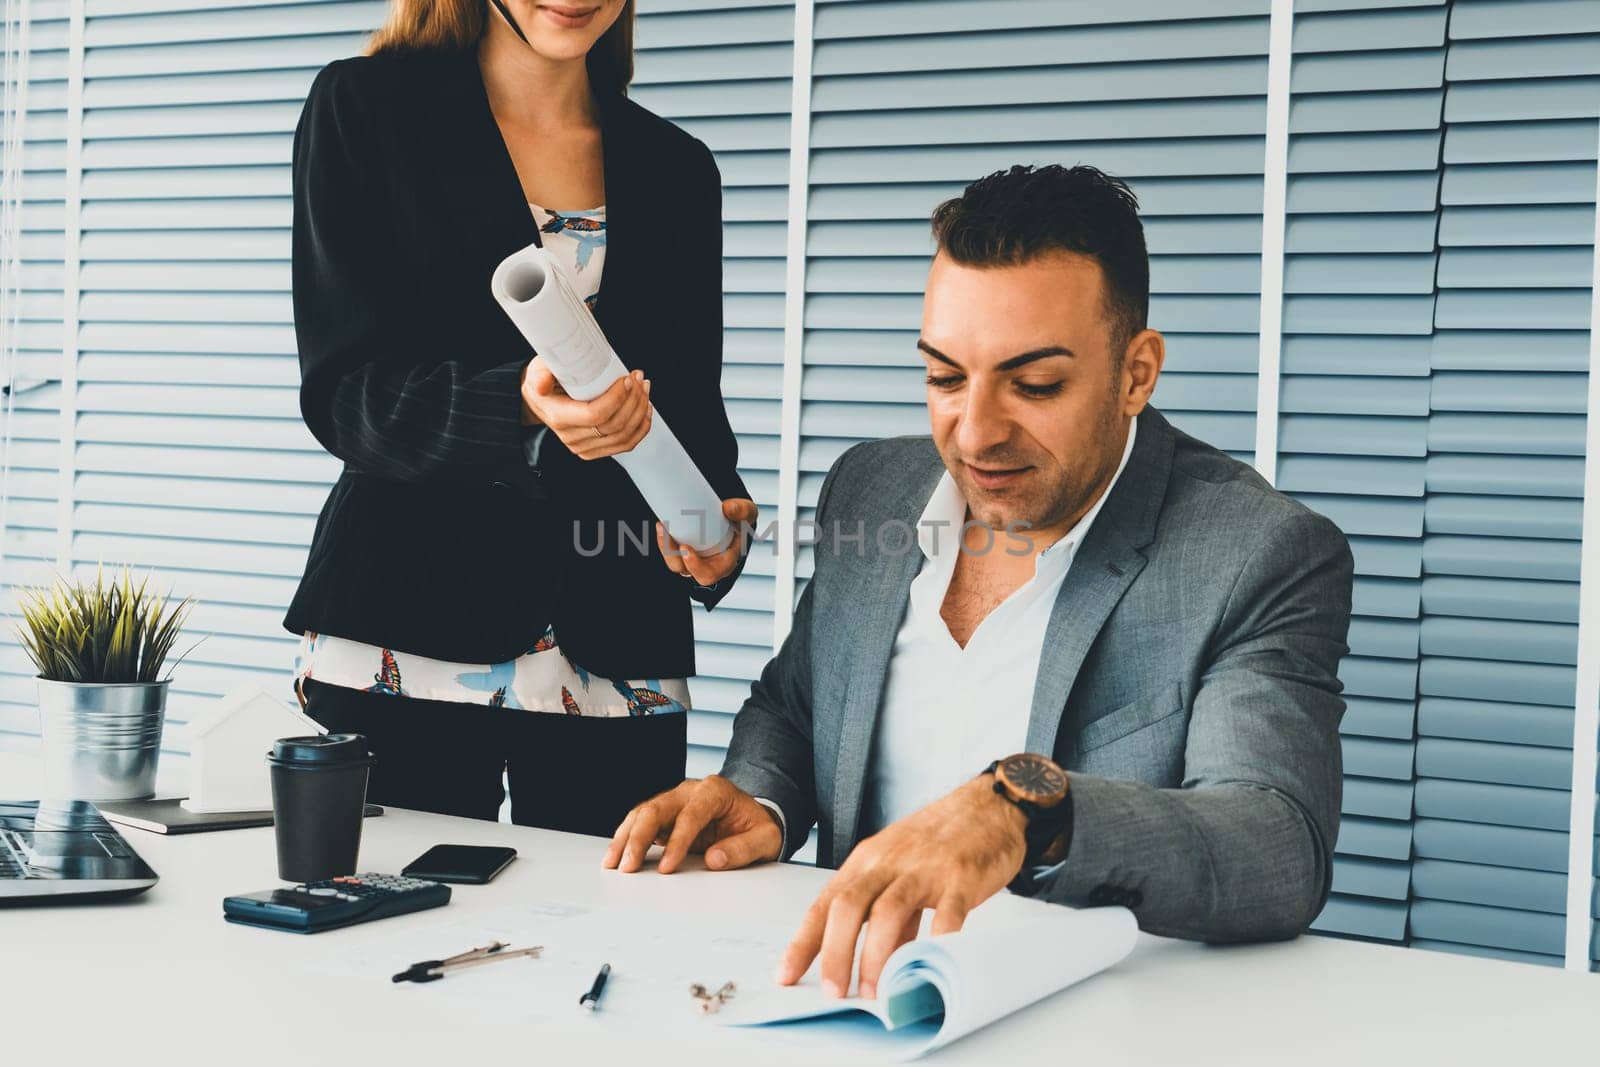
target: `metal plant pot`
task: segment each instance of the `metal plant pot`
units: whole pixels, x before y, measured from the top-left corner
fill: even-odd
[[[91,800],[139,799],[153,797],[169,681],[115,684],[61,682],[38,678],[46,797]]]

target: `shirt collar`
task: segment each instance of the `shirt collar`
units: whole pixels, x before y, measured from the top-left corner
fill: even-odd
[[[962,526],[966,519],[967,503],[947,467],[933,490],[918,522],[917,531],[918,544],[926,558],[942,557],[959,549]],[[1138,419],[1129,419],[1129,429],[1123,452],[1113,477],[1094,504],[1077,523],[1058,540],[1040,552],[1038,558],[1039,563],[1070,560],[1114,489],[1131,456],[1138,427]]]

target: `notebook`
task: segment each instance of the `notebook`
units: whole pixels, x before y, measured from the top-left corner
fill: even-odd
[[[272,810],[207,813],[194,813],[181,806],[182,797],[122,801],[96,801],[95,806],[108,822],[160,834],[178,834],[269,826],[273,823]],[[365,817],[380,816],[384,810],[378,805],[366,804]]]

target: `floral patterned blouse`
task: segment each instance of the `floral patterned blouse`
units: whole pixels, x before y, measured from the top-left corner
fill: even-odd
[[[584,716],[615,717],[688,711],[690,700],[686,678],[607,679],[591,673],[564,657],[551,627],[529,649],[512,660],[494,664],[447,662],[312,631],[304,634],[295,661],[295,677],[390,695]],[[606,243],[605,206],[579,211],[553,212],[531,203],[545,247],[555,254],[591,310],[598,300]]]

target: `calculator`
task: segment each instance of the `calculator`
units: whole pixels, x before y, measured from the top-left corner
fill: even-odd
[[[450,902],[451,888],[441,883],[396,875],[364,873],[306,883],[289,888],[226,897],[223,902],[224,917],[230,922],[302,933],[314,933],[440,906]]]

